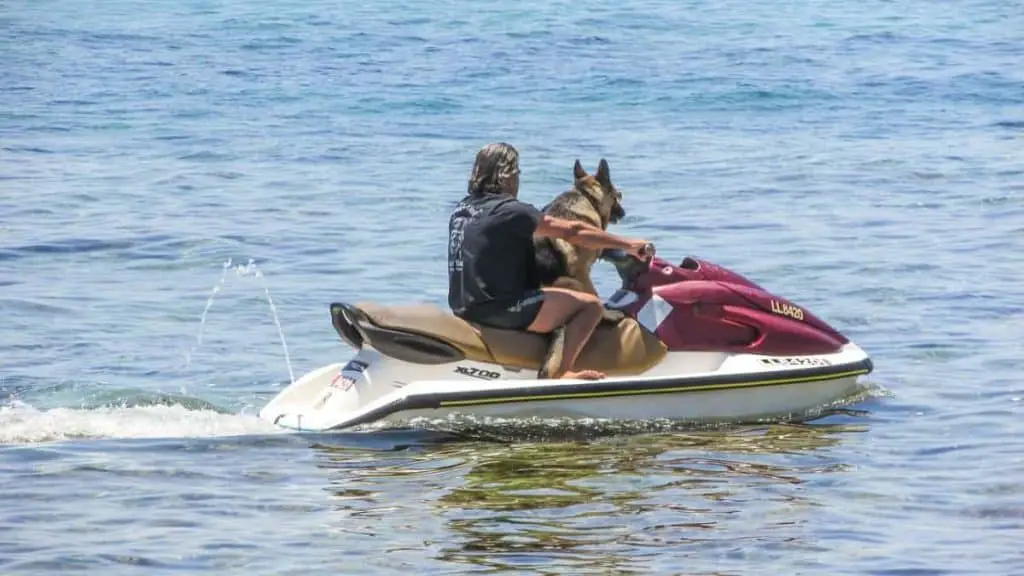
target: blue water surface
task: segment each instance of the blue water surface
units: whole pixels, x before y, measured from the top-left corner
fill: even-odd
[[[202,0],[94,3],[23,0],[4,3],[0,19],[0,561],[1,573],[373,574],[462,572],[704,574],[1024,574],[1024,274],[1024,11],[1018,2],[821,2],[528,2],[517,4]],[[629,215],[614,231],[652,240],[670,260],[693,254],[724,264],[813,310],[870,351],[876,366],[867,394],[847,411],[809,423],[539,438],[505,430],[479,435],[394,430],[321,438],[281,433],[253,416],[293,376],[348,355],[329,324],[326,305],[335,300],[446,301],[446,222],[480,146],[503,139],[522,151],[522,199],[541,206],[569,185],[575,158],[591,171],[606,157]],[[615,288],[613,271],[599,264],[599,288]]]

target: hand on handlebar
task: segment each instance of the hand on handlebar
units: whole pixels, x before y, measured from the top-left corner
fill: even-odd
[[[635,258],[642,261],[646,261],[653,258],[655,254],[655,248],[653,243],[643,240],[632,240],[630,247],[625,251]]]

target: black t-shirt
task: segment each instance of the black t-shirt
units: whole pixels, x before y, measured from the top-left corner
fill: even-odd
[[[535,207],[504,194],[486,194],[476,197],[468,196],[461,201],[451,215],[449,226],[448,264],[449,278],[449,305],[454,313],[461,314],[470,306],[493,301],[512,301],[527,292],[541,288],[536,269],[532,236],[542,217],[541,212]]]

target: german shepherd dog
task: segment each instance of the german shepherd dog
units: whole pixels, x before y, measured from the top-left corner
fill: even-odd
[[[575,161],[573,187],[559,195],[543,209],[544,213],[560,218],[585,222],[606,231],[610,224],[616,223],[626,215],[621,203],[622,195],[611,181],[608,163],[602,158],[595,174],[591,177],[583,168],[579,160]],[[534,240],[537,269],[542,286],[553,286],[587,292],[598,295],[590,274],[592,267],[598,258],[600,251],[573,245],[561,239],[542,238]]]
[[[621,203],[621,193],[611,182],[609,166],[606,160],[601,158],[597,172],[592,176],[586,173],[578,159],[574,163],[574,184],[571,188],[555,197],[542,211],[552,216],[569,220],[582,221],[606,231],[609,224],[616,223],[626,215]],[[561,239],[542,238],[534,241],[537,272],[542,286],[552,286],[576,290],[598,295],[590,274],[592,267],[599,257],[599,251],[573,245]],[[538,379],[550,378],[559,365],[564,351],[565,331],[564,325],[549,334],[548,351],[538,371]],[[625,317],[621,311],[604,308],[602,322],[616,324]]]

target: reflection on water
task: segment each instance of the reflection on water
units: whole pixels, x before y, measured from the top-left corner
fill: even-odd
[[[620,572],[650,570],[647,560],[683,562],[693,545],[705,556],[718,547],[724,555],[747,549],[749,554],[767,553],[774,547],[811,546],[803,530],[807,512],[823,504],[809,487],[824,477],[844,474],[848,466],[832,457],[830,448],[861,428],[848,425],[773,425],[726,430],[620,436],[589,441],[501,444],[478,442],[453,442],[412,450],[382,452],[323,446],[317,448],[318,467],[329,470],[329,488],[340,531],[370,535],[408,523],[409,527],[423,534],[434,559],[500,569],[552,567]],[[663,554],[667,545],[679,554]]]

